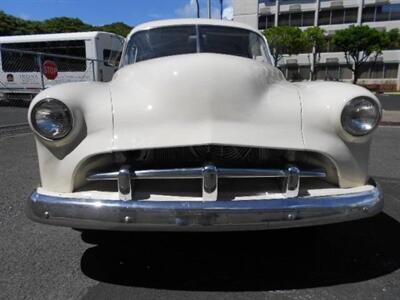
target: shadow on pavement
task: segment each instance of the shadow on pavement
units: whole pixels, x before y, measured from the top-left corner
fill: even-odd
[[[253,232],[217,233],[108,233],[82,232],[83,241],[97,245],[85,251],[81,261],[81,267],[84,274],[91,278],[102,282],[139,287],[175,290],[204,291],[258,291],[296,289],[333,285],[367,280],[390,273],[400,268],[400,223],[384,213],[372,218],[348,223],[310,228]]]

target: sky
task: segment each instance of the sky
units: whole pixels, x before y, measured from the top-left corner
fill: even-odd
[[[162,19],[175,18],[196,17],[197,8],[194,0],[0,0],[0,9],[9,14],[29,20],[42,20],[62,16],[79,18],[86,23],[94,25],[102,25],[120,21],[130,25],[137,25],[147,21]],[[224,0],[224,14],[226,18],[231,18],[233,11],[232,4],[233,0]],[[219,17],[219,0],[212,0],[212,8],[213,17]],[[201,7],[201,16],[206,18],[207,12],[207,0],[199,0]]]

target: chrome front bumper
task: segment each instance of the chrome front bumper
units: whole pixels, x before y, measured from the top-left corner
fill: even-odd
[[[375,187],[368,191],[342,195],[313,197],[302,197],[268,200],[212,201],[139,201],[75,199],[45,195],[34,192],[28,200],[26,210],[28,217],[34,221],[42,223],[84,229],[138,231],[142,230],[159,231],[192,231],[235,230],[252,230],[320,225],[354,220],[372,216],[380,212],[383,207],[383,197],[379,185],[372,183]]]

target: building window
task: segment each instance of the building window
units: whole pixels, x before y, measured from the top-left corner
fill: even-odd
[[[393,20],[400,20],[400,3],[398,4],[391,4],[391,14],[390,19]]]
[[[302,13],[291,13],[290,16],[290,26],[294,26],[298,27],[302,26]]]
[[[358,8],[348,8],[346,9],[341,9],[323,10],[319,12],[319,25],[344,24],[347,23],[356,23],[357,21],[358,12]]]
[[[396,79],[398,76],[399,63],[386,63],[378,62],[376,63],[371,63],[365,64],[360,67],[360,72],[359,77],[362,79]]]
[[[315,12],[313,11],[309,11],[307,12],[303,12],[303,20],[302,25],[305,26],[312,26],[314,25],[315,17]]]
[[[306,65],[307,66],[300,66],[299,69],[299,73],[301,80],[309,80],[310,78],[310,70],[311,70],[310,66]]]
[[[362,22],[373,22],[375,18],[375,7],[365,7],[363,10]]]
[[[400,20],[400,3],[398,4],[389,4],[374,6],[368,6],[364,7],[363,12],[363,16],[362,18],[363,22],[374,22],[387,21]]]
[[[283,13],[279,15],[279,26],[293,26],[298,27],[309,26],[313,26],[314,24],[314,18],[315,12],[313,11],[307,11],[305,12],[287,13]]]
[[[321,25],[329,25],[330,23],[330,17],[331,11],[325,10],[319,12],[319,20],[318,24]]]
[[[279,67],[287,79],[291,81],[300,81],[309,80],[310,78],[310,65],[302,65],[300,66],[296,64],[290,64],[288,65],[283,65],[279,66]]]
[[[325,65],[319,65],[316,67],[317,71],[317,76],[316,76],[318,80],[325,80],[326,78],[326,69]]]
[[[343,79],[348,80],[352,79],[353,75],[353,74],[350,68],[352,66],[348,65],[340,65],[340,78]]]
[[[270,28],[275,26],[275,14],[273,15],[268,15],[266,21],[267,25],[266,23],[267,28]]]
[[[286,13],[287,14],[280,14],[279,16],[279,20],[278,22],[279,26],[288,26],[290,25],[289,20],[290,22],[290,14]]]
[[[287,78],[287,69],[286,65],[279,65],[278,67],[285,77]]]
[[[340,79],[339,76],[340,72],[339,68],[339,64],[328,64],[326,67],[326,80],[333,81],[337,81]]]
[[[364,64],[359,67],[359,78],[364,79],[369,79],[370,77],[370,65],[368,64]]]
[[[372,65],[371,68],[371,72],[370,74],[371,78],[380,79],[384,77],[384,64],[380,62],[377,63]]]
[[[399,66],[399,64],[397,63],[388,63],[384,65],[384,78],[398,78]]]
[[[258,23],[258,29],[261,30],[265,30],[267,26],[267,18],[264,14],[264,16],[259,16]]]
[[[346,64],[319,64],[316,66],[317,74],[317,79],[319,80],[334,81],[344,80],[348,80],[352,79],[352,72],[348,67]]]
[[[339,9],[335,10],[332,10],[331,13],[331,23],[329,24],[343,24],[344,22],[344,9]]]
[[[377,6],[376,8],[376,12],[375,21],[389,21],[390,19],[390,5],[386,5],[382,6]]]
[[[87,67],[86,54],[86,48],[85,41],[81,40],[73,40],[71,41],[55,41],[41,42],[19,43],[11,43],[2,45],[3,50],[1,51],[2,61],[2,67],[4,72],[39,72],[40,70],[37,59],[37,55],[6,51],[7,48],[17,50],[39,52],[49,54],[49,56],[43,55],[42,57],[42,61],[50,60],[56,62],[59,72],[85,72]],[[77,59],[57,57],[51,56],[51,54],[58,55],[73,56],[71,57],[84,58],[81,60]]]
[[[358,8],[347,8],[349,9],[345,9],[345,18],[344,23],[348,24],[349,23],[357,23],[358,15]]]
[[[298,67],[297,65],[289,65],[287,68],[287,79],[291,81],[298,81],[299,74]]]

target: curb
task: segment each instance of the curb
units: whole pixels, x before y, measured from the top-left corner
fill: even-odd
[[[387,121],[383,121],[378,125],[383,127],[396,126],[400,126],[400,122],[393,122]]]
[[[397,111],[383,110],[383,115],[382,119],[380,123],[380,126],[400,126],[400,111]]]
[[[28,123],[23,123],[19,124],[15,124],[11,125],[0,126],[0,138],[12,136],[20,134],[24,134],[32,132],[31,131],[31,130]]]
[[[29,127],[29,124],[27,123],[20,123],[18,124],[4,125],[0,126],[0,131],[14,128],[18,128]]]

